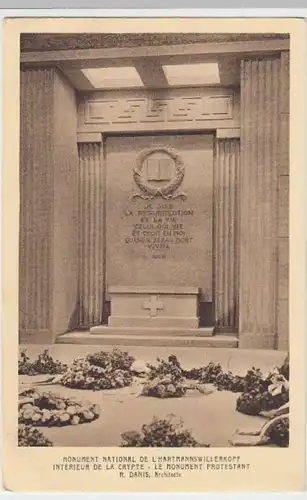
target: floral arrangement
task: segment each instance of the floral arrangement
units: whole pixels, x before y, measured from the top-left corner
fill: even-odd
[[[289,359],[289,354],[288,354],[285,359],[283,363],[279,369],[278,370],[281,375],[283,375],[284,378],[289,381],[290,379]]]
[[[276,445],[280,447],[288,447],[289,445],[289,418],[284,418],[280,420],[279,420],[275,423],[272,426],[270,433],[270,441]]]
[[[166,361],[157,357],[157,364],[153,365],[136,360],[126,352],[116,348],[109,352],[101,351],[75,359],[70,367],[58,361],[54,361],[47,349],[32,362],[27,355],[26,350],[22,350],[19,362],[19,374],[33,375],[40,374],[54,374],[52,381],[48,380],[44,384],[57,383],[70,388],[97,390],[121,388],[131,385],[134,376],[146,377],[141,395],[162,398],[183,397],[189,389],[195,389],[208,394],[207,385],[211,384],[218,390],[225,390],[240,393],[236,405],[237,411],[251,415],[256,415],[276,409],[289,402],[289,355],[281,366],[276,368],[265,377],[259,369],[253,367],[243,376],[236,375],[229,371],[224,371],[219,363],[210,363],[204,366],[187,370],[183,369],[175,355],[170,355]],[[51,393],[38,393],[34,390],[23,392],[19,403],[19,422],[18,441],[20,446],[52,446],[51,442],[31,426],[52,426],[75,425],[92,421],[99,417],[100,409],[98,405],[84,404],[68,398],[63,398]],[[144,425],[140,432],[132,431],[124,433],[122,446],[168,446],[172,447],[185,446],[199,446],[189,432],[174,424],[169,419],[155,420],[151,423]],[[288,446],[289,438],[289,419],[285,416],[272,427],[271,441],[280,446]]]
[[[27,350],[23,349],[20,354],[20,357],[18,363],[18,375],[28,375],[32,376],[42,374],[57,374],[64,373],[68,366],[64,364],[57,360],[55,361],[49,353],[48,349],[44,350],[43,353],[39,354],[37,360],[31,361],[27,354]]]
[[[163,398],[176,397],[180,397],[185,394],[187,389],[183,375],[183,371],[175,357],[170,356],[167,361],[157,358],[158,364],[155,366],[149,365],[150,370],[147,383],[143,387],[142,395]]]
[[[102,351],[97,353],[89,354],[85,357],[76,358],[73,363],[65,372],[59,380],[59,384],[72,388],[98,390],[112,389],[125,387],[131,385],[133,379],[133,375],[130,369],[133,362],[134,358],[127,353],[115,348],[112,352],[108,352]]]
[[[244,376],[235,375],[230,371],[224,372],[220,364],[212,362],[205,366],[184,371],[175,355],[170,355],[167,361],[157,358],[158,363],[154,366],[149,364],[150,372],[148,376],[148,381],[144,386],[142,394],[148,396],[153,396],[162,398],[167,397],[180,397],[185,395],[187,390],[191,388],[200,389],[207,384],[213,384],[217,390],[226,390],[234,392],[242,392],[251,390],[256,385],[262,381],[263,377],[260,371],[254,367]],[[199,382],[195,385],[188,382],[192,380]]]
[[[251,383],[239,397],[236,404],[236,408],[239,412],[251,415],[257,415],[262,412],[277,409],[289,401],[289,384],[285,377],[282,374],[280,368],[277,368],[265,378],[258,378],[252,386]]]
[[[154,418],[151,423],[143,425],[140,432],[134,431],[129,431],[122,434],[122,442],[121,447],[195,447],[202,446],[206,447],[209,445],[201,445],[196,441],[188,430],[184,430],[183,427],[182,422],[176,424],[172,422],[172,415],[165,419],[160,419]]]
[[[47,438],[38,430],[28,425],[22,424],[18,424],[18,447],[50,447],[54,444]]]
[[[33,390],[23,392],[19,396],[19,411],[18,420],[20,424],[39,426],[56,426],[75,425],[92,421],[98,418],[100,414],[100,409],[98,405],[86,405],[71,399],[61,397],[49,392],[39,393]]]

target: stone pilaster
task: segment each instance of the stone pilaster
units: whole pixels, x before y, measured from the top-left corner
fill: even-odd
[[[280,138],[279,143],[280,147],[279,156],[278,185],[279,202],[278,203],[279,214],[278,223],[278,301],[277,305],[278,321],[277,325],[278,335],[278,348],[282,350],[287,350],[289,346],[289,242],[289,99],[290,95],[289,88],[290,73],[289,68],[289,52],[282,52],[281,57],[280,80]]]
[[[241,65],[241,174],[240,207],[240,301],[239,342],[241,347],[252,348],[275,348],[277,344],[277,300],[278,278],[278,187],[280,142],[279,138],[280,116],[280,58],[268,59],[242,60]]]
[[[19,277],[19,324],[21,340],[30,341],[37,341],[40,337],[43,342],[49,340],[51,328],[51,310],[52,300],[50,259],[52,254],[52,195],[48,196],[52,189],[54,149],[52,129],[54,70],[41,70],[39,71],[20,71],[20,106],[21,110],[20,119],[20,254]]]
[[[214,295],[215,323],[218,331],[234,331],[238,325],[239,304],[238,289],[238,245],[239,207],[238,203],[239,185],[239,176],[240,144],[239,139],[217,139],[215,147],[214,186]]]
[[[56,336],[74,327],[77,298],[77,187],[76,107],[75,92],[68,82],[54,69],[42,69],[21,71],[20,160],[20,256],[19,277],[20,341],[44,343],[53,342]]]
[[[79,231],[79,327],[87,327],[101,324],[103,320],[104,288],[105,247],[104,242],[104,201],[105,195],[104,191],[103,150],[100,133],[100,142],[83,142],[79,143],[79,218],[80,222]]]

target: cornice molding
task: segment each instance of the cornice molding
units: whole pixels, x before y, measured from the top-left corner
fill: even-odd
[[[101,65],[106,65],[108,61],[134,59],[149,57],[153,57],[165,59],[172,57],[184,58],[194,56],[201,56],[214,57],[237,54],[241,56],[246,56],[267,55],[289,50],[289,40],[285,39],[274,40],[246,41],[218,43],[199,43],[184,45],[141,46],[133,47],[69,50],[54,51],[26,52],[21,53],[20,59],[21,64],[72,63],[82,66],[93,67]]]

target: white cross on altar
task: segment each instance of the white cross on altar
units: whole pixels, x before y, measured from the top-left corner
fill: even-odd
[[[157,315],[157,311],[159,310],[163,310],[164,308],[163,302],[158,300],[157,301],[157,296],[151,296],[150,300],[144,301],[143,306],[144,309],[149,309],[150,311],[150,316],[152,317],[156,317]]]

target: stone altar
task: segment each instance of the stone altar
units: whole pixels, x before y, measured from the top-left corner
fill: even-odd
[[[111,314],[108,320],[108,325],[103,325],[92,327],[90,331],[93,334],[121,334],[140,335],[153,334],[159,336],[175,335],[184,336],[194,335],[201,336],[211,336],[214,328],[206,329],[199,328],[199,299],[200,289],[197,287],[153,287],[131,286],[114,286],[109,288],[109,294],[111,298]]]

